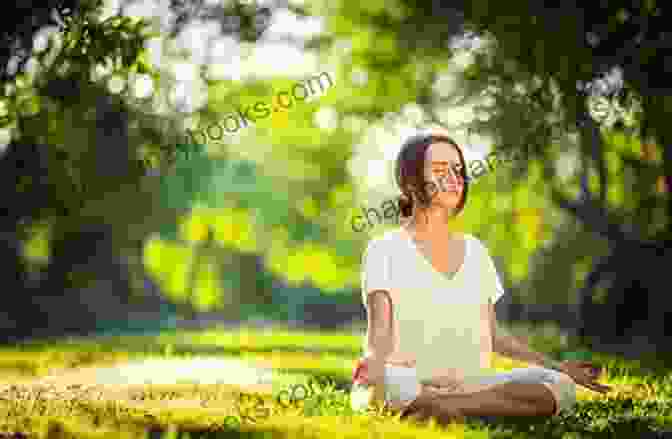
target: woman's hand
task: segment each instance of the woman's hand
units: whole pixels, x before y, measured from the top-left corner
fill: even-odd
[[[361,384],[366,386],[371,385],[375,385],[378,383],[382,384],[384,377],[384,361],[371,357],[365,357],[358,360],[353,376],[353,382],[356,384]]]
[[[353,380],[354,384],[359,384],[369,388],[369,398],[368,405],[374,405],[378,403],[384,403],[385,397],[384,377],[385,367],[385,362],[379,358],[371,357],[366,357],[359,360],[353,375]]]
[[[574,380],[578,384],[591,390],[601,393],[605,393],[611,390],[611,387],[596,382],[601,372],[601,368],[588,361],[575,361],[569,360],[560,363],[560,369]]]

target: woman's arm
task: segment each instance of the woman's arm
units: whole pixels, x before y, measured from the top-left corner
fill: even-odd
[[[493,350],[498,353],[516,359],[540,365],[548,369],[553,369],[564,373],[572,378],[576,383],[596,392],[605,393],[612,389],[609,386],[598,383],[597,380],[600,374],[600,368],[590,362],[578,362],[570,361],[558,362],[540,353],[533,351],[527,344],[508,334],[496,330],[496,317],[493,304],[489,303],[491,324],[493,339]]]
[[[367,336],[367,347],[371,357],[387,358],[393,351],[392,328],[391,322],[392,306],[389,292],[382,290],[377,290],[368,294],[367,302],[368,306],[367,317],[368,317]]]
[[[392,321],[392,305],[388,290],[376,290],[368,294],[367,301],[367,348],[368,354],[366,360],[368,372],[368,384],[373,385],[374,389],[373,399],[380,401],[384,400],[384,365],[386,358],[393,352]]]
[[[562,371],[560,363],[540,353],[536,352],[529,347],[527,343],[516,338],[498,328],[494,304],[491,301],[488,305],[489,311],[493,350],[499,354],[506,356],[510,358],[535,364],[542,366],[548,369],[552,369]]]

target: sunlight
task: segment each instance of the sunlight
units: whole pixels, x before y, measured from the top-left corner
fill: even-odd
[[[264,40],[272,40],[288,34],[296,37],[305,38],[311,37],[318,34],[323,31],[323,25],[322,20],[318,17],[311,17],[301,18],[284,7],[274,13],[269,27],[265,32],[263,36]]]
[[[273,377],[273,371],[269,369],[252,367],[249,363],[238,360],[218,358],[198,357],[193,357],[186,359],[173,358],[167,359],[149,359],[132,361],[121,367],[99,367],[94,369],[91,377],[97,384],[114,385],[173,384],[183,383],[237,385],[247,386],[259,384],[270,384]],[[57,376],[51,375],[43,378],[43,383],[53,381]]]

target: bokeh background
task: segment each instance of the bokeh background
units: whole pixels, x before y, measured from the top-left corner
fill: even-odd
[[[7,300],[0,310],[0,338],[6,341],[63,334],[134,333],[220,322],[362,329],[365,316],[359,293],[361,256],[368,240],[397,224],[380,206],[398,195],[391,170],[403,137],[432,123],[446,127],[469,149],[468,160],[481,160],[495,149],[514,156],[475,178],[461,225],[488,245],[507,291],[497,310],[504,321],[552,325],[564,335],[607,349],[635,352],[663,347],[672,331],[667,279],[672,235],[672,160],[669,86],[660,77],[667,68],[665,20],[670,11],[660,1],[637,7],[627,4],[542,7],[533,2],[365,0],[141,1],[54,0],[8,6],[2,17],[0,162],[1,200],[0,284]],[[164,161],[185,138],[187,128],[198,132],[259,101],[279,110],[219,140],[208,139],[201,154]],[[332,82],[284,110],[276,100],[279,93],[326,72]],[[370,209],[380,210],[381,221],[371,212],[365,230],[353,230],[352,220]],[[160,172],[147,173],[148,156]]]

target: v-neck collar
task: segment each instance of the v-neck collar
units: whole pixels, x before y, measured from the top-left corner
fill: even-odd
[[[416,245],[411,234],[402,226],[400,226],[400,233],[404,235],[406,240],[416,254],[431,271],[445,280],[451,282],[461,275],[465,268],[465,266],[469,253],[469,240],[465,233],[463,236],[465,248],[464,257],[462,263],[456,272],[452,276],[448,276],[448,274],[438,271]]]

